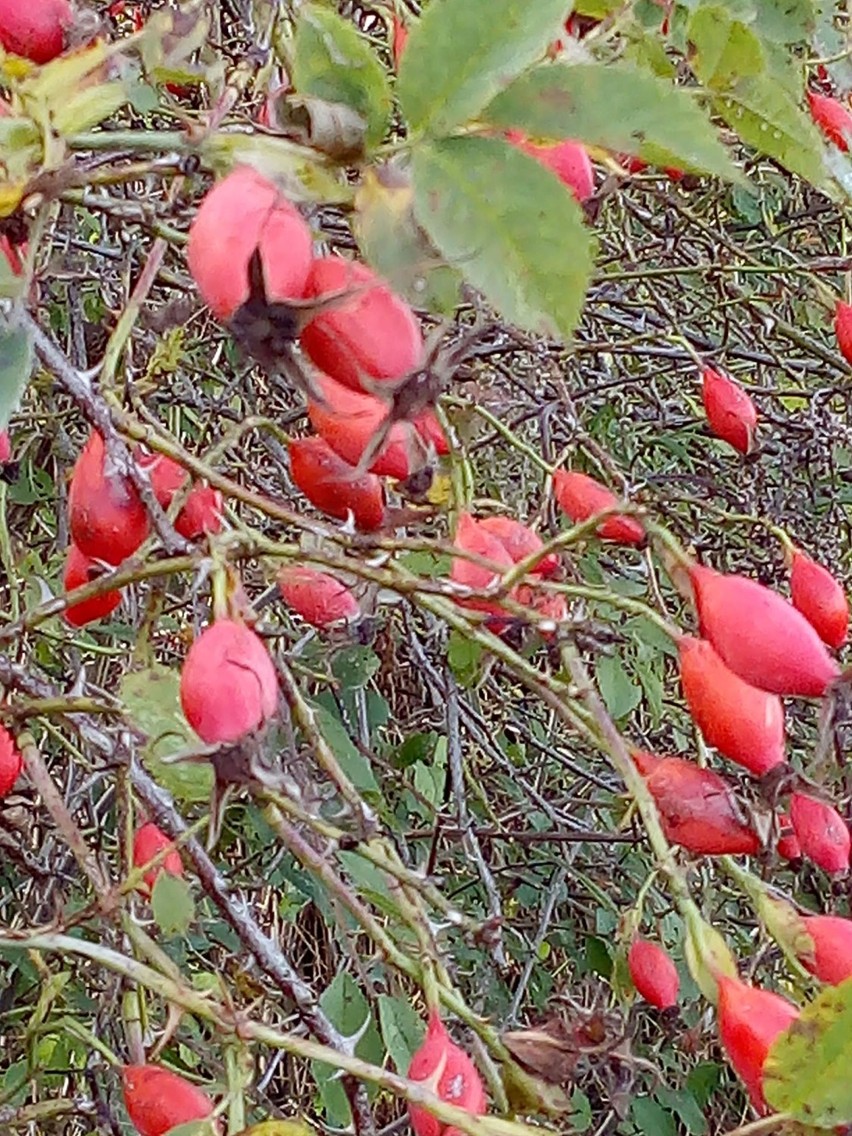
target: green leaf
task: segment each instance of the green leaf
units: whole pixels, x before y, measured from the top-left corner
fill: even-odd
[[[631,680],[619,657],[615,655],[603,655],[598,658],[596,669],[596,678],[599,689],[610,716],[616,720],[624,719],[640,704],[642,697],[641,687]]]
[[[457,681],[464,687],[471,687],[478,677],[482,655],[482,647],[476,642],[471,640],[458,631],[454,630],[449,634],[447,654],[448,663]]]
[[[852,1053],[852,978],[838,985],[826,988],[802,1010],[801,1016],[776,1041],[770,1049],[763,1070],[763,1088],[766,1099],[775,1111],[789,1112],[795,1120],[821,1128],[830,1128],[852,1122],[852,1081],[848,1074]]]
[[[413,207],[413,189],[409,181],[394,166],[365,170],[356,198],[353,229],[364,259],[412,304],[436,314],[451,314],[458,305],[462,280],[459,271],[445,264],[415,219]],[[424,554],[412,553],[415,557]]]
[[[691,46],[690,63],[697,78],[706,86],[723,91],[740,79],[760,74],[765,65],[761,43],[752,30],[729,14],[722,5],[703,5],[693,12],[687,30],[687,36]]]
[[[141,754],[142,763],[157,783],[166,789],[179,801],[192,803],[210,800],[214,778],[212,765],[190,762],[167,763],[165,759],[198,743],[182,713],[179,700],[179,676],[177,672],[155,663],[151,668],[127,672],[121,680],[120,697],[132,722],[149,738]]]
[[[742,81],[723,96],[714,100],[714,106],[719,114],[746,144],[776,160],[791,172],[799,174],[818,186],[825,180],[821,140],[813,124],[786,89],[775,79],[766,74]]]
[[[4,320],[0,326],[0,429],[5,429],[12,414],[17,408],[32,371],[33,355],[32,335],[25,329],[12,326]]]
[[[241,1131],[237,1136],[313,1136],[313,1130],[306,1122],[299,1120],[266,1120],[253,1125]]]
[[[555,64],[538,68],[521,77],[489,105],[483,116],[488,123],[504,128],[518,128],[533,137],[554,139],[569,138],[617,152],[652,158],[660,164],[737,179],[738,174],[714,128],[690,92],[628,64],[575,64]]]
[[[352,24],[324,5],[312,3],[301,8],[295,36],[292,79],[299,93],[343,104],[355,110],[365,120],[367,145],[373,147],[382,143],[388,128],[392,104],[388,80],[377,58]]]
[[[677,1129],[672,1114],[654,1099],[646,1096],[637,1096],[632,1101],[630,1111],[639,1132],[656,1136],[676,1136]]]
[[[424,1023],[406,998],[381,994],[378,998],[378,1012],[381,1034],[388,1052],[398,1072],[403,1073],[407,1070],[412,1056],[422,1042],[424,1034]]]
[[[358,791],[380,795],[380,789],[368,760],[354,744],[340,719],[324,705],[314,703],[318,727],[336,756],[341,768]]]
[[[331,660],[331,671],[343,690],[352,690],[364,687],[380,668],[380,660],[376,653],[371,648],[357,645],[342,648]]]
[[[384,1054],[384,1049],[365,997],[355,981],[347,971],[340,971],[319,999],[321,1007],[333,1024],[346,1036],[360,1035],[356,1047],[356,1055],[374,1063],[380,1062]],[[352,1121],[347,1099],[339,1078],[339,1071],[332,1066],[312,1060],[311,1065],[326,1111],[326,1118],[329,1124],[335,1127],[345,1127]]]
[[[195,917],[195,905],[189,882],[162,870],[157,876],[151,896],[152,913],[161,933],[167,938],[186,934]]]
[[[507,320],[532,333],[570,338],[578,321],[592,267],[592,240],[583,223],[583,215],[572,195],[554,174],[503,140],[469,137],[439,141],[416,148],[414,155],[415,208],[419,221],[447,260],[461,269],[470,284],[479,290]]]
[[[209,1120],[198,1120],[180,1124],[170,1129],[164,1136],[216,1136],[218,1129],[214,1127],[213,1121]]]
[[[566,0],[449,0],[432,0],[419,21],[412,27],[400,68],[397,93],[409,129],[438,137],[473,118],[504,86],[543,56],[549,44],[559,38],[566,12]]]
[[[764,41],[780,44],[790,44],[803,42],[811,36],[816,22],[814,6],[811,0],[723,0],[725,8],[734,16],[751,25]]]

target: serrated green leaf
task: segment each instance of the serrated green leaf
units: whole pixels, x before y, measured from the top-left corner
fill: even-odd
[[[0,430],[7,426],[12,413],[16,410],[31,375],[33,360],[33,343],[31,334],[25,329],[13,326],[0,316]]]
[[[565,0],[436,0],[431,1],[420,20],[412,27],[400,67],[397,94],[409,128],[438,138],[474,117],[508,83],[543,56],[549,44],[559,38],[566,12]]]
[[[156,878],[151,898],[152,914],[159,929],[166,939],[186,934],[195,916],[195,904],[190,886],[184,878],[161,871]]]
[[[422,1042],[424,1034],[424,1023],[406,998],[381,994],[378,998],[378,1011],[381,1034],[388,1052],[398,1072],[403,1073],[407,1070],[412,1056]]]
[[[714,106],[719,114],[746,144],[774,159],[790,171],[801,175],[817,186],[825,180],[821,140],[813,124],[786,89],[773,77],[762,75],[741,82],[723,96],[714,99]]]
[[[469,283],[482,292],[505,319],[533,333],[570,338],[579,319],[592,267],[592,239],[584,226],[582,212],[570,192],[549,170],[502,140],[468,137],[443,140],[416,148],[414,155],[415,214],[444,257],[462,271]]]
[[[766,1099],[774,1110],[790,1113],[795,1120],[821,1128],[830,1128],[852,1122],[852,1081],[848,1074],[852,1053],[852,978],[838,985],[824,989],[813,1002],[804,1007],[800,1016],[771,1047],[763,1068],[763,1088]]]
[[[688,25],[687,36],[691,47],[690,62],[696,76],[705,86],[718,90],[726,90],[739,80],[760,74],[765,68],[764,55],[760,41],[753,31],[742,22],[734,18],[721,4],[708,4],[700,7],[693,12]]]
[[[487,122],[503,128],[517,128],[532,136],[552,139],[569,138],[621,153],[645,157],[647,147],[652,147],[656,156],[666,159],[661,164],[735,179],[739,176],[711,123],[690,92],[628,64],[575,64],[554,64],[534,69],[521,77],[494,99],[481,116]]]
[[[599,657],[595,672],[597,684],[610,716],[616,720],[624,719],[640,704],[642,697],[641,687],[631,679],[619,657],[615,655],[604,655]]]
[[[344,1036],[359,1036],[355,1051],[359,1057],[375,1063],[381,1061],[384,1051],[382,1043],[365,996],[351,975],[346,971],[339,971],[320,999],[321,1007],[331,1021]],[[325,1107],[327,1123],[341,1128],[351,1122],[351,1115],[347,1099],[339,1078],[338,1069],[323,1063],[312,1060],[311,1065]]]
[[[324,705],[316,703],[314,707],[317,717],[317,723],[323,735],[336,756],[341,768],[359,792],[379,794],[380,789],[369,763],[366,758],[351,740],[342,722]]]
[[[358,645],[353,645],[339,650],[331,660],[331,671],[343,690],[352,690],[364,687],[380,668],[380,659],[371,648]]]
[[[765,41],[781,44],[801,43],[809,38],[815,26],[815,10],[811,0],[720,0],[731,15],[752,26],[754,31]]]
[[[378,60],[351,22],[344,19],[329,7],[314,2],[301,7],[295,35],[293,69],[293,81],[298,92],[332,102],[342,103],[354,110],[365,120],[367,146],[374,147],[383,142],[389,123],[392,103],[388,79]]]
[[[157,783],[169,791],[178,801],[194,803],[209,800],[213,789],[214,775],[211,765],[192,762],[167,763],[165,759],[198,743],[181,711],[179,699],[179,676],[177,672],[155,663],[151,668],[127,672],[121,680],[120,697],[132,722],[149,738],[141,753],[142,763]]]

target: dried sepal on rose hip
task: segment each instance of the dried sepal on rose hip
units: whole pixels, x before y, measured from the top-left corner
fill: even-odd
[[[277,711],[279,689],[275,668],[266,646],[255,632],[237,619],[222,618],[207,626],[193,643],[183,664],[180,681],[180,700],[186,719],[199,737],[208,744],[234,742],[262,726]]]
[[[451,1039],[437,1010],[433,1009],[429,1016],[426,1035],[422,1044],[412,1057],[407,1074],[409,1080],[424,1084],[444,1102],[466,1110],[473,1115],[484,1115],[487,1105],[484,1086],[477,1070],[468,1054]],[[415,1136],[450,1136],[458,1131],[443,1124],[424,1108],[409,1103],[409,1117]]]

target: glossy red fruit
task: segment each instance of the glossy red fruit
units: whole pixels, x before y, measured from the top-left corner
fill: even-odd
[[[190,227],[187,254],[189,269],[205,302],[219,319],[228,320],[248,299],[250,294],[249,263],[256,249],[260,256],[267,300],[274,302],[303,299],[312,257],[312,239],[309,227],[296,209],[281,193],[276,184],[248,166],[239,166],[215,185],[204,198]]]
[[[28,3],[23,0],[0,0],[0,43],[8,52],[25,57],[39,64],[47,63],[63,52],[65,46],[66,34],[73,22],[73,11],[68,0],[34,0]]]
[[[744,1084],[755,1109],[765,1115],[769,1110],[764,1099],[762,1087],[763,1069],[769,1050],[774,1042],[799,1016],[799,1009],[777,994],[752,986],[738,979],[723,975],[717,977],[718,989],[717,1017],[720,1042],[730,1064]]]
[[[195,484],[190,491],[182,508],[175,519],[174,527],[179,534],[190,540],[196,540],[206,533],[215,534],[222,529],[222,494],[208,485]],[[154,494],[163,509],[168,510],[173,498],[190,476],[183,466],[166,455],[144,453],[137,450],[134,455],[140,466],[147,469]]]
[[[631,978],[636,989],[643,999],[659,1009],[665,1009],[677,1004],[679,989],[679,976],[674,962],[665,950],[656,943],[637,937],[632,941],[627,958]]]
[[[553,478],[554,493],[558,504],[564,513],[575,523],[584,521],[601,511],[616,506],[619,502],[611,491],[591,477],[577,471],[557,470]],[[626,515],[613,514],[597,526],[597,533],[600,538],[626,544],[643,544],[646,536],[643,526],[637,519]]]
[[[793,793],[790,802],[790,818],[802,855],[830,874],[845,872],[849,868],[850,852],[850,833],[845,821],[833,807],[805,794]]]
[[[12,447],[10,437],[6,429],[0,432],[0,466],[9,463],[12,458]]]
[[[525,524],[509,516],[499,515],[478,520],[479,527],[497,537],[502,543],[514,563],[521,561],[543,548],[543,542],[539,536]],[[540,560],[531,575],[547,578],[552,576],[560,569],[561,561],[558,553],[552,552]]]
[[[531,608],[539,617],[559,623],[567,618],[567,603],[564,595],[557,592],[547,591],[524,584],[518,587],[516,599],[518,603]],[[549,630],[544,630],[539,626],[539,633],[546,639],[552,639],[554,632]]]
[[[752,450],[757,424],[757,413],[754,403],[741,386],[728,377],[706,366],[703,372],[703,403],[709,426],[714,434],[744,454],[749,454]]]
[[[436,1010],[430,1013],[425,1039],[419,1049],[413,1054],[407,1075],[410,1080],[427,1086],[444,1102],[466,1110],[473,1115],[483,1115],[487,1108],[484,1086],[477,1070],[467,1053],[450,1038]],[[409,1105],[409,1117],[415,1136],[451,1136],[459,1131],[446,1126],[424,1109],[414,1105]]]
[[[385,500],[382,482],[374,473],[367,473],[357,478],[353,477],[355,470],[339,457],[323,438],[317,436],[293,440],[289,443],[290,469],[293,482],[315,507],[328,515],[345,521],[351,512],[357,528],[366,531],[375,531],[382,526],[385,516]]]
[[[314,380],[325,404],[313,399],[308,402],[308,415],[314,429],[346,463],[356,466],[388,413],[389,405],[378,397],[351,389],[325,375],[317,374]],[[391,428],[383,448],[370,467],[370,472],[403,481],[424,464],[430,442],[438,454],[446,454],[450,450],[433,410],[425,410],[412,421],[397,421]]]
[[[0,725],[0,800],[8,795],[14,786],[21,772],[23,763],[21,755],[11,734],[4,726]]]
[[[810,111],[814,122],[831,141],[843,151],[849,151],[849,138],[852,134],[852,114],[847,107],[837,99],[809,90],[807,95]]]
[[[799,549],[794,549],[790,574],[791,597],[794,607],[800,611],[813,626],[825,644],[833,648],[840,648],[846,641],[848,633],[849,609],[846,595],[840,584],[830,572]]]
[[[801,859],[802,855],[801,847],[793,829],[791,820],[788,814],[779,812],[778,820],[779,835],[776,846],[778,853],[787,860],[795,861]]]
[[[103,618],[110,614],[119,606],[122,596],[120,590],[111,590],[95,597],[67,607],[63,614],[65,620],[71,627],[80,627]],[[85,585],[98,578],[104,569],[83,553],[73,543],[68,546],[63,576],[63,584],[66,592]]]
[[[837,916],[825,915],[802,916],[802,921],[808,934],[813,942],[813,953],[800,955],[800,960],[807,970],[821,981],[833,985],[838,984],[852,976],[852,920]]]
[[[839,675],[839,669],[809,621],[782,596],[757,582],[740,575],[729,575],[695,564],[689,569],[702,636],[709,640],[725,664],[747,683],[775,694],[806,697],[821,697]]]
[[[102,435],[95,431],[90,436],[76,463],[69,488],[68,509],[70,530],[74,542],[84,555],[116,566],[136,551],[148,535],[150,523],[147,511],[132,483],[124,475],[111,470]]]
[[[759,777],[785,760],[785,733],[783,704],[778,696],[749,685],[727,667],[709,642],[684,635],[678,644],[682,687],[689,710],[705,741],[725,756]]]
[[[656,803],[664,833],[669,841],[697,855],[754,854],[760,850],[760,840],[745,819],[729,784],[721,776],[686,759],[675,757],[661,757],[642,751],[633,751],[633,759]]]
[[[155,855],[168,848],[172,849],[158,867],[152,868],[143,875],[143,884],[138,890],[144,894],[150,894],[159,875],[163,871],[174,876],[183,877],[184,871],[180,854],[174,846],[174,842],[154,823],[149,822],[142,825],[135,833],[133,847],[133,867],[140,868],[149,862]]]
[[[121,1071],[125,1105],[131,1122],[140,1136],[164,1136],[176,1126],[207,1118],[213,1113],[213,1103],[204,1091],[177,1074],[155,1064],[125,1066]]]
[[[453,582],[479,592],[489,588],[514,562],[502,540],[482,526],[481,522],[467,513],[460,513],[453,543],[456,548],[481,557],[495,565],[494,570],[471,560],[455,557],[451,564],[450,578]],[[456,600],[459,604],[472,610],[484,611],[499,617],[505,615],[501,602],[497,600],[464,598]]]
[[[834,328],[838,346],[847,362],[852,363],[852,305],[838,300],[836,306]]]
[[[339,291],[352,290],[351,298],[343,298],[307,324],[301,335],[301,346],[315,365],[334,380],[355,390],[363,390],[367,382],[400,380],[423,365],[423,341],[419,324],[409,305],[365,265],[330,255],[313,261],[306,285],[306,296],[318,299]]]
[[[360,611],[358,602],[350,588],[340,580],[330,574],[308,566],[288,565],[279,570],[277,582],[284,602],[305,621],[320,629],[338,622],[351,620],[359,617]]]
[[[578,142],[566,140],[555,143],[543,144],[532,142],[520,130],[508,130],[505,135],[509,142],[553,172],[565,186],[569,188],[578,202],[583,202],[594,194],[594,174],[588,154],[584,146]]]
[[[273,663],[262,640],[244,624],[231,619],[221,619],[205,628],[190,648],[183,666],[180,683],[181,704],[188,722],[205,743],[234,742],[259,727],[276,712],[278,703],[278,681]]]

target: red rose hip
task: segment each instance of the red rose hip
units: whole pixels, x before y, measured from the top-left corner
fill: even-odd
[[[150,894],[160,873],[164,872],[178,877],[183,876],[183,864],[179,853],[174,846],[174,842],[155,824],[149,822],[142,825],[135,833],[133,847],[133,866],[140,869],[156,855],[166,849],[171,849],[159,866],[150,869],[143,875],[143,885],[138,889],[145,894]]]
[[[775,1041],[799,1017],[799,1010],[784,998],[728,976],[719,976],[717,1014],[720,1042],[730,1064],[744,1084],[753,1105],[758,1112],[765,1114],[768,1110],[763,1094],[763,1069],[768,1052]]]
[[[122,596],[120,591],[114,589],[65,608],[63,615],[65,620],[71,627],[80,627],[103,618],[112,613],[120,604]],[[103,570],[99,564],[81,552],[73,542],[67,550],[63,578],[64,589],[69,591],[85,585],[98,578]]]
[[[703,402],[709,426],[714,434],[745,455],[751,453],[757,424],[757,412],[753,402],[741,386],[725,375],[708,367],[703,370]]]
[[[67,0],[0,0],[0,43],[8,52],[25,57],[39,64],[47,63],[62,53],[65,46],[66,34],[73,22],[73,10]]]
[[[316,508],[330,516],[345,520],[352,514],[356,527],[363,531],[374,531],[382,527],[385,517],[385,497],[382,482],[374,473],[368,473],[355,478],[355,470],[340,458],[324,439],[318,436],[291,440],[289,444],[290,470],[294,484]]]
[[[116,566],[136,551],[148,535],[150,523],[147,511],[136,489],[126,476],[110,468],[110,460],[100,433],[93,431],[78,459],[73,472],[69,489],[68,504],[69,524],[73,540],[79,550],[87,556]]]
[[[348,586],[332,575],[309,566],[287,565],[278,572],[278,586],[284,602],[305,621],[320,629],[336,623],[357,618],[360,614],[359,603]]]
[[[158,1065],[145,1064],[125,1066],[122,1071],[123,1094],[128,1115],[139,1136],[164,1136],[179,1125],[207,1119],[213,1113],[213,1102],[202,1090],[179,1075]]]
[[[22,756],[17,747],[15,740],[11,734],[4,726],[0,725],[0,800],[8,795],[14,786],[21,772],[23,763]]]
[[[845,643],[848,635],[849,609],[846,595],[840,584],[826,568],[816,562],[800,549],[793,550],[790,574],[791,597],[794,607],[802,613],[815,629],[824,643],[837,650]]]
[[[486,1110],[485,1090],[478,1072],[468,1054],[450,1038],[437,1010],[430,1013],[425,1039],[419,1049],[413,1054],[408,1071],[408,1079],[426,1085],[443,1101],[468,1111],[473,1115],[483,1115]],[[409,1116],[415,1136],[458,1136],[458,1130],[444,1125],[424,1108],[409,1104]]]
[[[650,1004],[660,1009],[666,1009],[677,1004],[679,989],[679,977],[674,962],[665,950],[656,943],[637,937],[632,942],[628,952],[628,966],[633,984],[642,998]]]
[[[612,508],[618,504],[618,500],[608,488],[587,475],[576,471],[556,470],[553,479],[554,494],[559,507],[575,523],[583,522],[601,511]],[[638,520],[630,516],[613,514],[601,522],[596,528],[597,535],[603,539],[625,544],[643,544],[646,537],[644,528]]]

